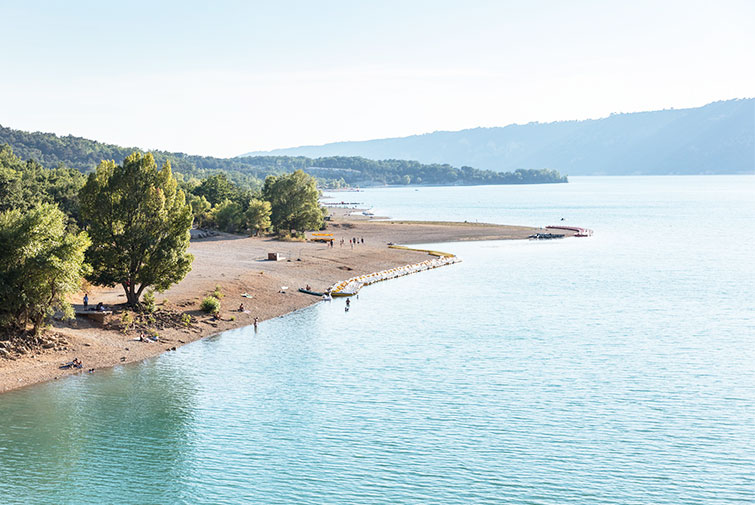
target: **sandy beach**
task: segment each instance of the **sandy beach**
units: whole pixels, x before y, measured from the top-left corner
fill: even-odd
[[[108,329],[100,323],[81,317],[71,321],[55,321],[49,333],[58,334],[66,343],[11,359],[0,359],[0,393],[71,374],[80,373],[142,360],[204,337],[234,328],[251,325],[256,317],[261,321],[280,316],[318,302],[318,297],[298,292],[298,288],[310,285],[313,290],[323,291],[336,282],[356,276],[423,261],[430,256],[422,252],[389,248],[388,244],[413,244],[457,241],[526,239],[530,234],[545,231],[537,228],[469,223],[387,221],[349,215],[345,210],[331,208],[331,220],[325,233],[334,233],[336,241],[333,248],[318,242],[284,242],[269,238],[257,238],[223,234],[191,242],[190,251],[195,257],[191,272],[179,283],[157,297],[158,308],[191,315],[196,323],[188,327],[157,328],[160,341],[147,343],[138,340],[139,333]],[[89,293],[90,304],[101,302],[108,306],[123,304],[126,298],[120,288],[94,288]],[[214,320],[199,310],[200,301],[217,287],[224,293],[220,320]],[[75,357],[82,361],[82,370],[60,370],[59,366]],[[267,261],[268,252],[278,252],[284,259],[277,261]],[[359,243],[352,248],[349,244],[349,238],[357,238]],[[246,311],[237,311],[242,302]],[[241,297],[245,293],[252,297]]]

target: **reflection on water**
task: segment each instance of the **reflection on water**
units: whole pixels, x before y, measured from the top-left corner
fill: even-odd
[[[753,503],[755,479],[755,345],[753,238],[740,233],[755,222],[752,194],[753,177],[581,179],[556,189],[455,188],[461,207],[475,201],[481,220],[491,213],[565,214],[575,224],[597,229],[593,239],[540,242],[446,244],[435,247],[460,254],[463,263],[367,287],[346,314],[341,299],[260,324],[259,332],[240,328],[145,362],[0,395],[0,494],[2,503],[502,503]],[[435,219],[458,212],[445,188],[422,188],[412,218],[434,209]],[[399,190],[374,190],[359,195],[389,209],[392,199],[405,205]]]
[[[116,502],[135,503],[164,503],[181,492],[179,484],[185,467],[193,458],[192,418],[195,407],[191,377],[181,373],[181,368],[166,367],[160,360],[150,360],[143,363],[76,377],[6,394],[0,402],[0,491],[4,496],[18,499],[17,503],[32,503],[22,497],[39,497],[38,503],[102,503],[103,496],[111,496]]]

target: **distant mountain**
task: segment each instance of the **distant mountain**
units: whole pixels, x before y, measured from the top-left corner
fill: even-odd
[[[603,119],[557,122],[470,129],[452,132],[443,131],[406,137],[298,147],[269,151],[264,154],[317,157],[322,156],[360,156],[373,159],[409,159],[427,163],[446,163],[456,166],[467,165],[494,171],[509,171],[521,168],[536,169],[546,167],[570,175],[681,174],[722,174],[755,172],[755,99],[749,98],[715,102],[698,108],[615,114]],[[243,156],[263,154],[258,152]]]

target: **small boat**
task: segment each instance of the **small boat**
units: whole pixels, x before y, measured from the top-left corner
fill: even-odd
[[[326,294],[322,292],[318,292],[310,290],[303,288],[299,288],[299,290],[298,291],[303,293],[321,297]]]

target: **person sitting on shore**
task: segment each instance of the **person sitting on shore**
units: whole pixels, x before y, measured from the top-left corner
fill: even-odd
[[[238,309],[239,312],[244,312],[245,308],[243,303],[241,303]]]
[[[312,290],[311,289],[310,285],[308,284],[307,283],[305,289],[308,291]]]
[[[100,301],[96,306],[96,311],[105,311],[105,308],[103,302]]]

